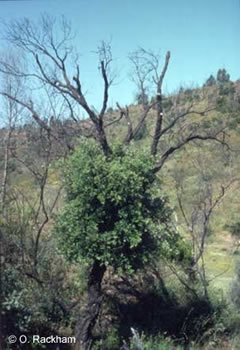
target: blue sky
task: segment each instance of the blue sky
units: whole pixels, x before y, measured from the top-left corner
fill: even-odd
[[[129,78],[130,70],[127,55],[139,46],[161,52],[163,59],[167,50],[171,50],[171,59],[164,86],[166,92],[172,92],[181,86],[202,85],[210,74],[215,74],[219,68],[226,68],[233,80],[240,79],[240,0],[123,0],[119,1],[109,0],[41,0],[17,1],[0,1],[0,17],[6,20],[13,18],[25,16],[36,20],[41,12],[45,12],[55,16],[64,14],[72,23],[73,29],[77,33],[76,44],[78,51],[82,54],[81,61],[81,68],[91,104],[98,106],[101,95],[101,85],[96,77],[98,73],[97,66],[97,58],[93,52],[101,40],[111,40],[115,67],[119,73],[115,86],[113,86],[110,98],[110,104],[114,104],[116,100],[122,103],[128,103],[133,101],[135,90]]]

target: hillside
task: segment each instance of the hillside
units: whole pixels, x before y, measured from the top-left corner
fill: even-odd
[[[162,258],[142,273],[131,276],[118,275],[109,267],[104,282],[105,297],[100,320],[96,328],[96,345],[102,331],[105,338],[104,349],[117,349],[123,338],[127,339],[131,336],[130,329],[131,325],[150,336],[160,335],[160,340],[165,344],[164,336],[170,336],[179,344],[192,342],[194,349],[237,349],[234,344],[240,336],[235,329],[231,332],[230,327],[237,327],[238,313],[232,324],[222,324],[223,331],[219,331],[221,321],[216,317],[225,304],[231,304],[229,289],[235,276],[235,265],[238,255],[238,233],[234,235],[232,228],[239,220],[240,126],[240,82],[227,82],[195,89],[184,89],[177,94],[163,97],[163,112],[165,116],[162,127],[166,131],[160,141],[156,157],[161,166],[158,176],[161,195],[168,202],[172,212],[171,218],[175,230],[184,240],[191,251],[192,264],[196,280],[191,280],[191,274],[183,258],[173,262],[167,262]],[[5,315],[10,329],[17,334],[22,330],[30,335],[32,331],[48,335],[49,329],[56,334],[73,334],[79,311],[85,305],[87,283],[86,278],[87,262],[80,264],[67,262],[57,246],[57,238],[53,230],[57,215],[62,212],[68,196],[62,187],[63,179],[62,171],[66,165],[65,161],[69,154],[78,147],[84,137],[95,136],[89,119],[75,122],[71,119],[52,119],[46,122],[52,133],[40,127],[38,123],[31,122],[0,130],[0,169],[2,176],[2,192],[5,196],[0,222],[4,230],[3,243],[4,279],[3,290]],[[122,143],[129,130],[129,119],[133,130],[145,112],[144,105],[139,104],[107,111],[104,121],[110,143]],[[156,115],[155,101],[151,99],[152,107],[130,143],[131,151],[148,150],[152,142]],[[207,297],[219,303],[215,310],[210,312],[205,298],[207,290]],[[170,340],[166,340],[166,349],[172,349],[173,345]],[[199,293],[199,302],[194,299],[194,294]],[[199,335],[194,334],[199,325]],[[7,160],[7,178],[5,178]],[[157,326],[152,330],[155,321]]]

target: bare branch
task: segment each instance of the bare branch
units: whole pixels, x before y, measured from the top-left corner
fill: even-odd
[[[217,138],[217,135],[199,135],[195,134],[197,135],[191,135],[187,137],[182,141],[175,146],[170,147],[161,157],[160,161],[156,163],[156,165],[154,169],[154,172],[158,172],[161,169],[165,162],[169,157],[172,154],[176,151],[180,149],[184,146],[190,142],[197,140],[212,140],[217,142],[226,146],[228,146],[227,144],[223,143],[223,141]]]
[[[106,124],[103,126],[106,128],[110,126],[119,122],[120,122],[124,115],[124,114],[120,109],[120,114],[118,118],[115,118],[110,121]],[[118,102],[117,105],[118,107]]]
[[[158,93],[161,93],[163,80],[165,76],[168,66],[170,58],[170,51],[168,51],[165,58],[165,63],[162,71],[160,75],[159,79],[157,83],[158,87]]]
[[[171,129],[175,126],[178,121],[189,115],[196,114],[203,116],[212,111],[216,109],[214,108],[209,108],[205,110],[201,111],[191,110],[193,109],[191,109],[193,105],[191,103],[191,106],[184,112],[179,114],[173,119],[171,123],[164,128],[162,130],[160,134],[160,138],[161,137],[165,134]]]
[[[170,58],[170,51],[168,51],[165,58],[165,63],[163,69],[157,82],[157,94],[156,98],[157,104],[157,113],[155,129],[153,140],[151,148],[151,154],[155,156],[157,152],[157,150],[158,144],[161,136],[163,117],[162,94],[162,85],[168,66]]]
[[[100,62],[100,69],[101,73],[104,83],[104,91],[103,102],[101,111],[98,118],[102,119],[106,111],[108,100],[109,88],[113,80],[109,80],[110,70],[109,72],[111,61],[112,63],[112,57],[111,48],[110,44],[108,44],[104,42],[102,42],[100,47],[98,51]]]
[[[93,123],[96,131],[97,138],[105,154],[112,153],[108,144],[103,125],[102,119],[107,107],[109,87],[112,81],[109,78],[109,65],[112,60],[110,46],[103,43],[99,51],[100,59],[100,67],[104,83],[104,96],[102,109],[99,116],[89,105],[82,91],[78,64],[76,63],[76,73],[73,77],[73,84],[70,80],[66,65],[69,53],[73,50],[66,46],[70,35],[70,25],[65,21],[62,22],[62,32],[63,36],[61,40],[57,42],[54,38],[53,32],[55,20],[47,16],[42,16],[40,26],[35,25],[34,23],[27,19],[12,22],[11,25],[6,25],[6,35],[8,40],[16,46],[22,49],[34,59],[33,63],[37,66],[39,73],[28,74],[24,72],[20,72],[11,65],[0,63],[0,70],[6,74],[16,74],[22,77],[35,77],[40,81],[50,86],[63,96],[70,97],[80,105],[86,112]],[[46,130],[48,129],[37,113],[32,113],[33,118]],[[32,107],[19,99],[16,101],[31,111]],[[62,76],[62,80],[60,80],[59,76]]]

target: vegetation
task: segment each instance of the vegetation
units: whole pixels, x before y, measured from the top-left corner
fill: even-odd
[[[191,347],[195,349],[228,348],[238,349],[235,345],[239,336],[239,266],[237,262],[237,274],[230,293],[227,288],[234,276],[233,268],[232,237],[239,236],[239,149],[239,82],[232,82],[226,69],[219,69],[215,77],[211,75],[202,88],[183,88],[176,94],[164,96],[162,87],[172,55],[168,51],[163,62],[157,54],[143,49],[131,53],[132,77],[137,89],[137,105],[122,107],[118,102],[116,109],[108,108],[109,92],[113,79],[111,46],[107,43],[101,43],[98,52],[100,76],[103,82],[103,101],[99,112],[90,105],[82,89],[79,61],[72,56],[70,25],[64,18],[61,23],[62,38],[55,38],[56,22],[47,16],[43,16],[37,24],[26,19],[13,21],[5,26],[5,37],[12,46],[12,53],[0,59],[1,93],[5,127],[1,129],[0,169],[1,173],[0,220],[0,307],[0,349],[6,349],[8,336],[26,334],[30,339],[35,334],[47,335],[75,336],[80,349],[178,349]],[[15,48],[23,54],[23,62],[16,64]],[[49,348],[43,344],[30,344],[29,349]],[[14,349],[25,349],[27,345],[16,342]],[[82,110],[86,113],[83,121],[79,118]],[[70,349],[72,345],[62,344],[62,348]]]
[[[115,148],[110,158],[106,159],[97,145],[83,143],[78,150],[71,157],[65,167],[64,175],[67,200],[63,214],[57,223],[56,229],[62,251],[70,261],[79,261],[92,262],[96,260],[102,265],[108,266],[130,272],[148,263],[150,259],[156,258],[155,254],[176,257],[181,254],[178,242],[179,238],[171,226],[170,218],[171,212],[167,205],[166,200],[159,195],[160,185],[153,171],[154,164],[152,158],[147,154],[136,153],[135,151],[126,150],[119,145]]]

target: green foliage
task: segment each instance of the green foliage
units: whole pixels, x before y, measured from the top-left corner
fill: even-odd
[[[142,350],[170,350],[174,349],[179,350],[183,348],[179,346],[175,346],[173,341],[169,338],[168,338],[161,336],[149,337],[145,337],[143,333],[137,342],[135,341],[137,340],[133,338],[131,342],[130,348],[131,350],[135,350],[138,349],[138,348],[136,343],[139,342],[140,341],[142,348]]]
[[[226,84],[225,82],[225,84],[221,84],[219,88],[219,95],[222,96],[228,96],[233,97],[235,92],[235,88],[233,84],[233,83],[229,82],[231,83]]]
[[[86,290],[86,270],[79,271],[96,256],[103,263],[130,270],[142,266],[158,253],[185,262],[190,254],[186,245],[172,230],[170,222],[171,211],[165,199],[161,194],[162,186],[158,187],[159,182],[151,173],[152,165],[150,157],[143,153],[137,155],[120,147],[115,147],[112,158],[107,161],[95,145],[84,145],[77,165],[69,160],[66,183],[68,183],[67,204],[63,214],[71,213],[74,219],[67,218],[66,225],[73,220],[67,231],[58,233],[63,252],[72,260],[85,261],[85,265],[68,265],[62,256],[58,257],[55,248],[55,240],[51,237],[48,226],[41,239],[38,257],[37,274],[32,274],[35,235],[31,225],[27,227],[34,213],[22,206],[32,198],[37,200],[38,192],[38,184],[23,166],[14,159],[10,159],[9,167],[8,190],[14,201],[18,195],[18,189],[23,191],[24,198],[18,202],[19,209],[25,216],[21,224],[18,219],[19,213],[12,211],[15,222],[8,221],[8,225],[0,225],[5,237],[3,244],[3,272],[2,276],[4,321],[5,325],[4,334],[49,334],[51,329],[64,329],[73,324],[75,315],[73,308],[71,316],[63,308],[70,309],[71,301],[77,300]],[[203,309],[202,304],[194,305],[194,310],[199,310],[196,317],[191,305],[184,307],[185,300],[189,298],[189,294],[176,283],[172,292],[170,284],[175,282],[176,277],[169,273],[165,281],[168,294],[174,294],[171,300],[177,299],[177,306],[173,303],[169,304],[163,291],[147,290],[146,286],[157,282],[149,279],[141,290],[142,278],[137,281],[140,295],[138,304],[130,305],[126,300],[126,286],[114,293],[122,294],[118,304],[126,303],[125,308],[120,309],[117,320],[121,319],[124,326],[133,315],[138,315],[135,326],[150,335],[171,329],[173,337],[182,336],[180,332],[183,326],[189,336],[198,335],[207,341],[221,332],[221,322],[214,324],[214,315],[200,316]],[[162,173],[168,187],[163,190],[173,197],[172,205],[176,207],[176,202],[173,183],[168,169],[176,168],[178,175],[180,171],[175,165],[174,158],[178,159],[186,172],[184,176],[186,194],[183,199],[184,208],[189,214],[194,204],[205,195],[205,190],[200,186],[199,173],[191,172],[191,163],[200,157],[197,149],[207,156],[201,163],[207,174],[206,183],[211,183],[217,188],[223,180],[228,180],[227,171],[237,177],[239,158],[231,158],[225,172],[220,164],[224,164],[217,154],[223,154],[225,150],[217,145],[216,149],[199,143],[187,145],[189,149],[171,158]],[[238,206],[236,191],[232,190],[225,207],[219,206],[213,219],[213,230],[216,234],[212,239],[204,255],[207,269],[207,277],[221,288],[228,289],[232,277],[231,262],[231,241],[221,233],[224,222],[231,222],[237,215]],[[201,118],[201,126],[210,131],[226,125],[227,141],[232,141],[234,150],[239,142],[239,135],[232,137],[240,125],[239,106],[239,86],[219,77],[216,88],[206,89],[207,96],[218,103],[218,112],[211,113],[210,117]],[[44,159],[43,147],[47,139],[42,142],[36,127],[31,127],[26,135],[32,152],[26,152],[25,146],[16,150],[27,164],[40,172]],[[235,308],[223,319],[229,323],[228,329],[238,334],[240,325],[239,309],[240,303],[240,274],[237,267],[237,276],[230,291]],[[118,334],[115,329],[99,340],[99,349],[103,345],[110,349],[120,349],[119,338],[123,336],[123,332]],[[172,349],[173,345],[166,338],[143,338],[143,344],[146,349]],[[202,97],[202,90],[182,90],[182,97],[178,99],[180,108],[184,108],[186,103],[197,102],[197,92]],[[48,179],[46,204],[52,195],[53,186],[58,186],[56,170],[50,166]],[[239,222],[226,227],[238,244],[240,235]],[[66,121],[64,127],[70,142],[75,144],[71,121]],[[172,111],[174,96],[163,100],[164,113]],[[119,139],[123,136],[125,121],[119,126],[114,125],[112,130]],[[136,137],[134,141],[145,139],[146,124]],[[132,119],[136,118],[140,107],[131,107]],[[165,275],[165,260],[156,260]],[[179,221],[178,226],[183,233],[183,221],[178,210]],[[190,124],[198,120],[196,115],[190,115],[188,119]],[[92,146],[91,160],[85,160]],[[204,327],[209,318],[212,328]],[[75,174],[79,183],[72,186]],[[141,141],[135,144],[135,149],[142,147]],[[151,118],[146,127],[151,131]],[[144,191],[142,190],[145,176],[147,177]],[[151,178],[157,182],[151,188]],[[152,206],[156,207],[149,217],[149,213]],[[1,168],[3,164],[3,151],[1,157]],[[152,141],[146,137],[145,143]],[[209,177],[210,168],[213,176]],[[207,101],[203,100],[203,108]],[[129,327],[134,324],[129,321]],[[148,263],[145,268],[149,271]]]
[[[216,80],[214,76],[212,75],[210,75],[208,79],[206,81],[204,85],[205,86],[215,86],[216,84]]]
[[[125,270],[131,271],[143,266],[158,253],[162,254],[166,257],[176,257],[180,254],[179,249],[180,238],[178,234],[173,232],[170,222],[171,211],[165,198],[159,194],[159,182],[153,171],[154,162],[152,157],[143,152],[134,152],[121,146],[114,146],[112,156],[107,159],[95,143],[83,142],[79,148],[69,159],[64,170],[67,199],[64,210],[56,225],[56,232],[58,237],[60,249],[70,261],[83,261],[90,262],[96,259],[102,264],[108,265]]]
[[[113,329],[108,333],[107,332],[106,337],[103,341],[103,348],[101,345],[100,349],[104,348],[104,350],[107,350],[120,349],[120,343],[121,345],[120,336],[117,329]],[[95,350],[95,347],[94,348]]]
[[[226,69],[222,68],[224,69],[219,69],[217,73],[217,82],[221,83],[225,83],[230,81],[230,76],[227,72]]]
[[[62,258],[56,255],[56,245],[53,239],[47,238],[43,238],[39,244],[38,261],[37,268],[32,269],[33,261],[31,260],[33,255],[33,233],[31,229],[31,211],[21,207],[22,213],[19,213],[10,202],[9,204],[7,217],[0,216],[0,225],[2,252],[1,299],[2,297],[2,328],[5,338],[11,334],[19,335],[24,334],[31,336],[35,334],[47,335],[54,334],[58,328],[69,325],[74,317],[74,312],[71,316],[67,308],[72,295],[77,295],[77,291],[74,287],[74,283],[70,285],[67,278],[62,278],[66,275],[67,263],[63,264]],[[25,343],[18,348],[25,349]]]

